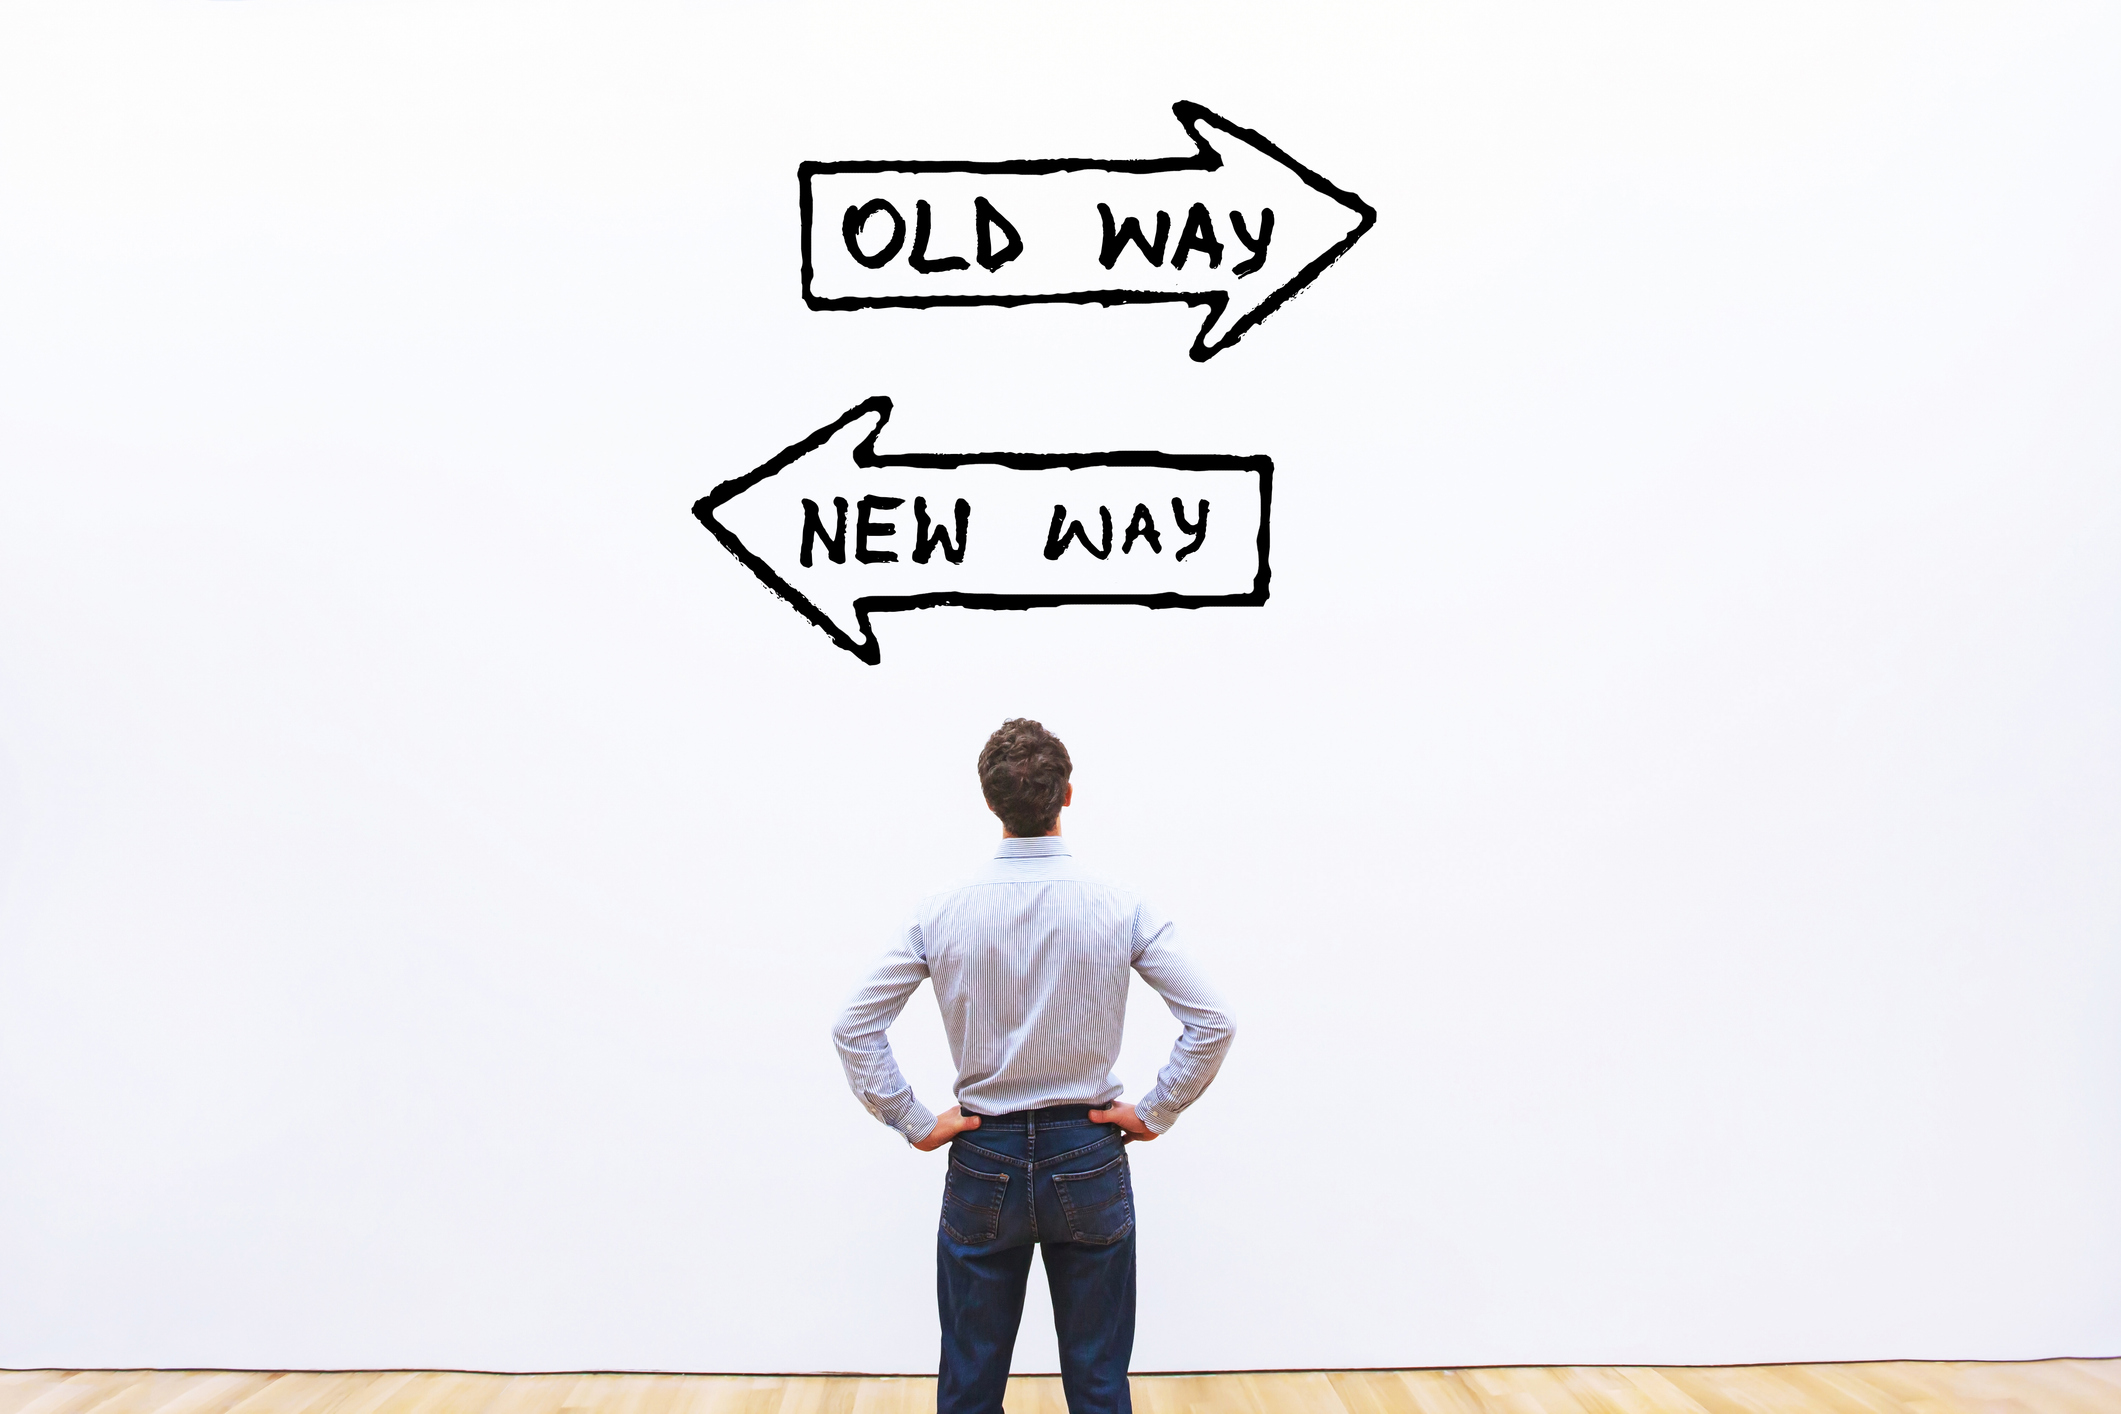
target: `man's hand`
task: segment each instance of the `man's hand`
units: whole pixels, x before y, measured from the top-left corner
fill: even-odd
[[[1093,1109],[1087,1116],[1092,1122],[1115,1124],[1121,1128],[1129,1142],[1154,1140],[1159,1136],[1145,1125],[1138,1116],[1133,1104],[1123,1101],[1116,1101],[1106,1109]]]
[[[977,1129],[982,1121],[978,1115],[964,1115],[959,1106],[954,1106],[939,1115],[935,1125],[926,1138],[913,1144],[916,1149],[923,1152],[932,1151],[948,1143],[960,1133]]]

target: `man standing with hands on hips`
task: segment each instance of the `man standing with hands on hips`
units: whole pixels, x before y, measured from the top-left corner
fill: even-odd
[[[1059,811],[1072,801],[1071,762],[1065,747],[1036,721],[1011,719],[992,735],[977,759],[982,792],[1004,828],[1000,848],[967,885],[922,901],[901,938],[852,997],[833,1030],[850,1085],[866,1108],[922,1152],[950,1146],[937,1250],[941,1353],[937,1414],[1000,1414],[1035,1243],[1043,1249],[1069,1414],[1130,1414],[1129,1368],[1135,1321],[1135,1224],[1125,1143],[1161,1136],[1212,1081],[1235,1032],[1227,1013],[1198,973],[1175,951],[1173,926],[1133,893],[1092,879],[1077,867],[1058,827]],[[957,1070],[956,1105],[937,1116],[920,1104],[894,1061],[885,1032],[923,979],[932,980]],[[1155,1084],[1136,1104],[1127,1103],[1112,1068],[1120,1048],[1131,968],[1158,992],[1184,1028]]]

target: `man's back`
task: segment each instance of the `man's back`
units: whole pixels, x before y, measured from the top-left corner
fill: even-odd
[[[956,1099],[970,1114],[998,1115],[1056,1104],[1107,1104],[1125,1089],[1112,1070],[1121,1046],[1130,970],[1141,972],[1185,1027],[1169,1065],[1135,1110],[1149,1129],[1160,1134],[1211,1079],[1233,1031],[1225,1011],[1175,949],[1173,926],[1130,891],[1101,882],[1079,869],[1063,837],[1005,838],[995,856],[970,884],[922,901],[899,943],[850,1001],[834,1031],[843,1061],[865,1106],[915,1141],[926,1135],[934,1117],[918,1105],[890,1057],[884,1033],[923,976],[931,978],[958,1073]]]
[[[926,1134],[921,1107],[896,1104],[913,1096],[893,1062],[884,1034],[923,977],[931,977],[957,1071],[957,1099],[969,1113],[998,1116],[1047,1104],[1108,1104],[1125,1089],[1113,1067],[1126,1021],[1127,971],[1139,971],[1185,1026],[1169,1065],[1134,1110],[1159,1135],[1206,1087],[1230,1042],[1230,1017],[1173,946],[1173,927],[1131,891],[1089,878],[1059,834],[1006,840],[973,883],[922,900],[899,943],[849,1002],[833,1034],[864,1107],[916,1142]]]
[[[1031,840],[1008,840],[975,883],[925,901],[915,916],[958,1075],[957,1098],[977,1114],[998,1114],[1060,1103],[1104,1102],[1123,1089],[1111,1070],[1118,1054],[1141,904],[1129,894],[1083,875],[1058,836]],[[1081,1093],[1082,1077],[1096,1075],[1096,1093]]]

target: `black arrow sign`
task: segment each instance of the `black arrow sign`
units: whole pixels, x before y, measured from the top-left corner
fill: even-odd
[[[1078,454],[879,455],[874,445],[892,410],[889,398],[874,396],[749,473],[725,482],[695,504],[694,513],[737,559],[843,648],[873,666],[881,660],[870,614],[941,606],[1017,610],[1073,604],[1127,604],[1159,609],[1266,603],[1272,463],[1266,456],[1176,455],[1149,450]]]
[[[1295,161],[1256,132],[1231,124],[1198,104],[1180,101],[1173,110],[1199,149],[1189,157],[1129,161],[1053,160],[986,162],[895,161],[805,162],[799,166],[803,296],[815,311],[1063,303],[1113,305],[1167,302],[1204,306],[1210,311],[1189,352],[1199,362],[1230,346],[1339,259],[1376,221],[1373,208]]]

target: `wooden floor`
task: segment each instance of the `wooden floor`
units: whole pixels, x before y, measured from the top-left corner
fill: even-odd
[[[1133,1397],[1140,1414],[1844,1414],[2121,1414],[2121,1360],[2047,1360],[2019,1364],[1924,1362],[1699,1368],[1577,1367],[1135,1376]],[[933,1414],[934,1380],[915,1377],[614,1375],[492,1375],[434,1372],[278,1373],[129,1371],[0,1371],[0,1414],[637,1414]],[[1066,1414],[1057,1378],[1013,1379],[1007,1399],[1008,1414]]]

